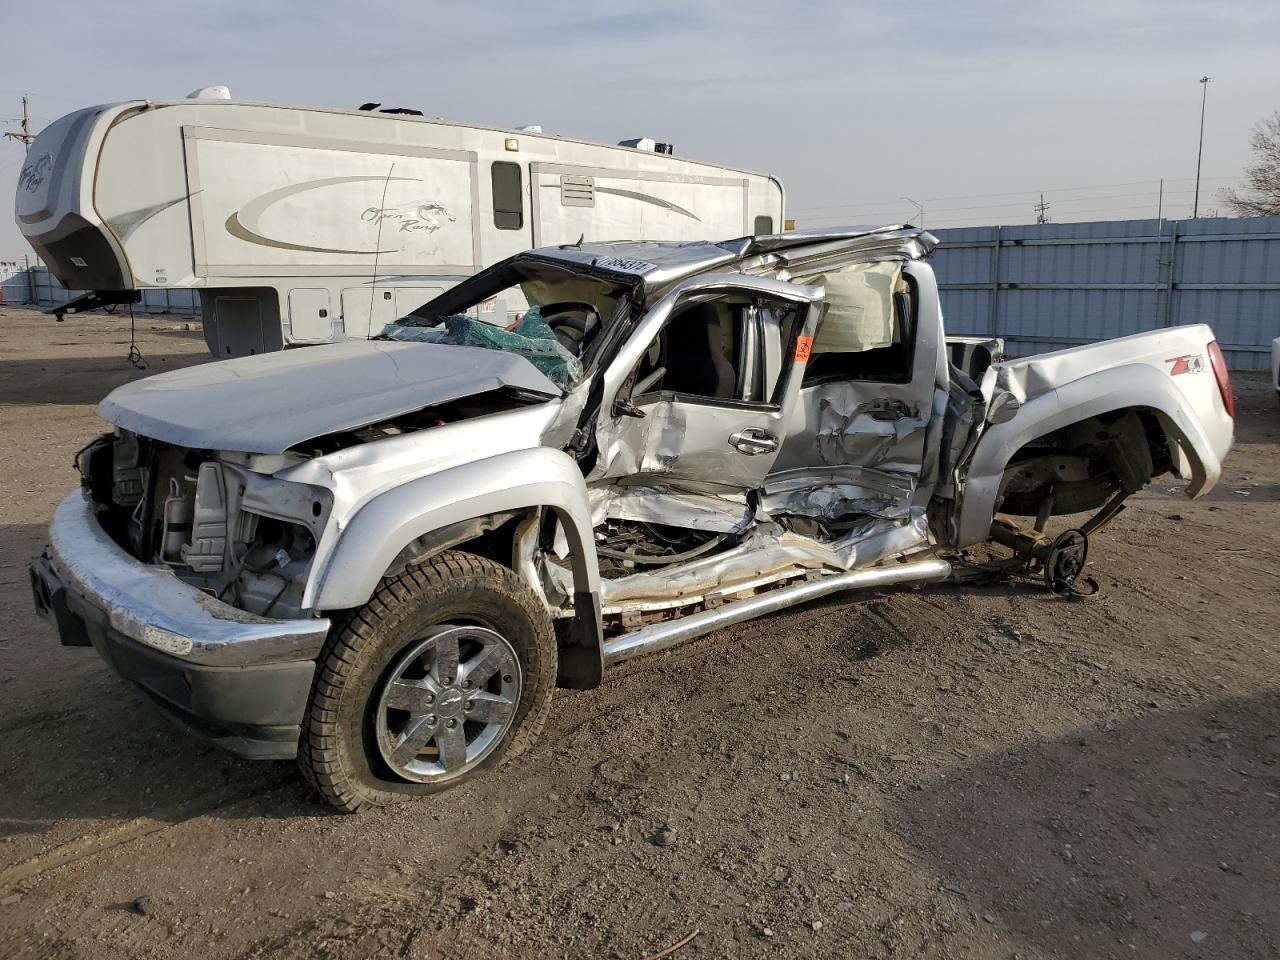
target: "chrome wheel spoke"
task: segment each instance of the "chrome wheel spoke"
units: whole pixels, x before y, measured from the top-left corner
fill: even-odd
[[[453,726],[443,725],[438,729],[436,736],[436,742],[439,749],[440,761],[446,771],[451,772],[458,770],[466,764],[467,758],[467,741],[462,723],[455,721]]]
[[[405,764],[415,759],[422,751],[436,733],[436,726],[431,716],[415,717],[402,734],[397,738],[392,751],[392,755],[395,761],[400,764]]]
[[[457,678],[459,667],[459,640],[455,632],[447,631],[436,637],[434,645],[434,660],[431,671],[433,677],[441,686],[451,686]]]
[[[467,701],[465,714],[467,721],[476,721],[490,723],[504,723],[511,718],[515,710],[515,704],[509,699],[501,695],[484,692],[479,692],[470,696]]]
[[[485,646],[461,666],[463,680],[470,682],[471,686],[477,688],[481,687],[500,670],[507,670],[509,666],[510,656],[502,647],[495,643],[485,644]]]
[[[439,687],[432,678],[426,677],[421,679],[409,680],[402,678],[393,681],[389,686],[385,703],[387,707],[406,711],[415,717],[433,712],[435,699],[439,692]]]

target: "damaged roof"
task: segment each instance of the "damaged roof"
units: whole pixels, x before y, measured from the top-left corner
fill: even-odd
[[[720,242],[704,241],[671,242],[655,241],[624,241],[584,243],[539,248],[516,257],[556,260],[583,267],[606,271],[643,288],[649,296],[691,276],[715,270],[727,271],[771,263],[780,267],[816,257],[866,249],[869,255],[895,255],[918,259],[926,257],[937,245],[936,238],[923,229],[909,225],[868,226],[863,225],[743,237]]]

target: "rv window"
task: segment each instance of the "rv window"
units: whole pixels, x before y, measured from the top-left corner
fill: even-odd
[[[771,216],[756,216],[754,222],[754,227],[753,234],[757,236],[765,235],[769,235],[773,233],[773,221]]]
[[[493,162],[491,171],[494,217],[494,224],[498,229],[517,230],[523,228],[523,195],[521,170],[519,164],[511,162]]]

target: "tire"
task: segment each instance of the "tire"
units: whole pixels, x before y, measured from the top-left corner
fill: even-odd
[[[457,551],[447,551],[382,582],[369,601],[334,625],[321,653],[302,728],[297,760],[305,777],[327,803],[347,813],[429,794],[468,780],[527,749],[545,724],[555,686],[557,650],[552,622],[541,600],[508,569],[487,559]],[[488,699],[479,704],[486,715],[499,702],[503,717],[472,720],[473,701],[459,702],[468,697]],[[425,697],[439,706],[397,710],[401,696]],[[463,691],[468,665],[489,691]],[[439,734],[413,754],[428,722]],[[414,717],[413,712],[439,709],[440,713]],[[461,659],[467,650],[477,650],[470,661]],[[452,771],[460,755],[466,759]]]

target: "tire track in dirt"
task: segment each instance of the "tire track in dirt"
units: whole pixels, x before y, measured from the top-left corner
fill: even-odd
[[[247,791],[243,785],[236,785],[209,795],[159,809],[150,814],[131,819],[100,833],[78,838],[0,870],[0,888],[13,887],[46,873],[151,835],[185,825],[191,821],[260,797],[286,786],[294,785],[293,777],[280,777]]]

